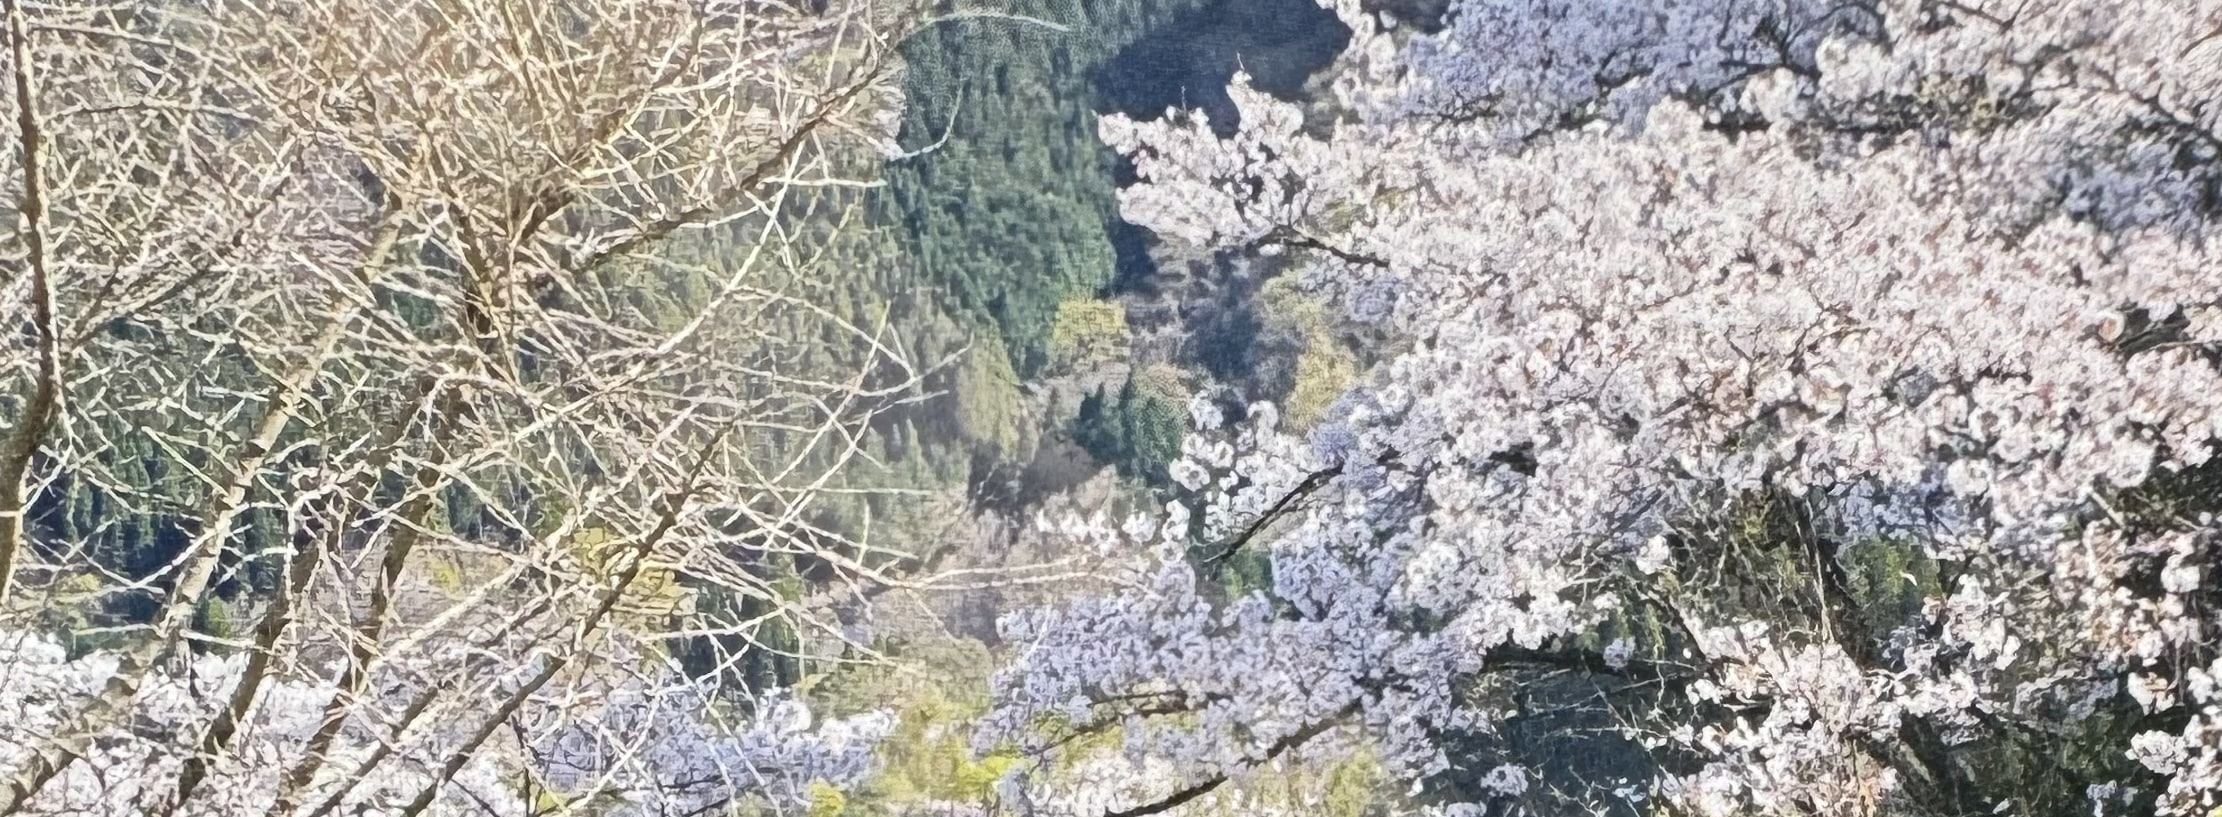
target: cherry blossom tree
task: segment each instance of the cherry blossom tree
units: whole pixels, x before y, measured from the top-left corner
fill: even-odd
[[[1356,34],[1318,99],[1291,103],[1234,84],[1241,128],[1221,139],[1196,114],[1104,119],[1103,138],[1135,164],[1122,213],[1170,241],[1295,256],[1302,279],[1402,344],[1304,440],[1275,432],[1269,407],[1226,427],[1204,406],[1164,517],[1086,533],[1137,552],[1128,591],[1016,615],[1005,624],[1022,649],[980,738],[1051,758],[1115,733],[1134,763],[1169,761],[1180,775],[1138,783],[1071,811],[1123,815],[1170,811],[1272,766],[1377,746],[1426,806],[1457,812],[1551,795],[1550,773],[1502,750],[1503,735],[1537,716],[1536,679],[1578,677],[1654,762],[1640,780],[1594,781],[1591,799],[1716,814],[2209,811],[2222,802],[2213,728],[2215,447],[2222,434],[2222,293],[2213,252],[2222,8],[2204,2],[1573,2],[1461,0],[1425,28],[1340,0],[1330,4]],[[1265,588],[1227,593],[1223,567],[1247,557],[1265,565]],[[1012,785],[1051,786],[1045,762]]]

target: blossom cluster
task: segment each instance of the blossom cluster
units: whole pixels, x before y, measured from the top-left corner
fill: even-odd
[[[408,722],[349,725],[332,749],[334,767],[361,772],[312,792],[311,805],[328,799],[344,813],[396,814],[427,788],[440,792],[423,814],[535,814],[549,797],[603,802],[607,814],[678,814],[752,801],[782,812],[806,808],[812,785],[854,786],[876,769],[872,750],[894,725],[885,712],[813,724],[801,703],[777,695],[752,704],[767,715],[750,718],[718,699],[713,684],[674,676],[613,672],[531,698],[513,720],[514,737],[460,750],[491,698],[457,695]],[[151,677],[137,698],[141,715],[131,731],[94,744],[91,752],[29,804],[28,814],[142,813],[163,803],[180,768],[240,677],[245,656],[201,654],[180,669]],[[281,678],[268,681],[239,738],[210,764],[210,786],[176,813],[191,815],[269,813],[288,769],[301,758],[330,689],[312,679]],[[98,691],[116,670],[113,654],[97,652],[72,659],[62,645],[39,633],[0,632],[0,764],[13,765],[59,728],[62,712]],[[542,667],[539,660],[523,660],[477,680],[486,696],[501,697]],[[426,676],[422,668],[398,668],[379,685],[397,714],[425,690],[403,679]],[[457,756],[465,761],[443,785],[442,766]],[[445,670],[463,657],[448,654]]]

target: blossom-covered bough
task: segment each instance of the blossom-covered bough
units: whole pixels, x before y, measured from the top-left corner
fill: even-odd
[[[1136,552],[1129,591],[1011,617],[1008,634],[1023,647],[981,737],[1052,757],[1122,740],[1129,759],[1179,773],[1060,794],[1045,763],[1010,781],[1040,811],[1133,815],[1173,810],[1270,768],[1374,746],[1425,806],[1463,813],[1514,800],[1727,814],[2207,813],[2222,802],[2213,577],[2222,428],[2222,231],[2222,5],[2203,2],[1580,2],[1460,0],[1425,28],[1340,0],[1331,4],[1356,34],[1320,98],[1299,106],[1235,85],[1241,128],[1224,140],[1191,116],[1105,120],[1101,130],[1141,179],[1122,196],[1124,215],[1171,240],[1298,256],[1298,275],[1404,342],[1304,440],[1274,431],[1270,411],[1192,438],[1168,518],[1097,533]],[[1515,736],[1556,708],[1587,708],[1649,760],[1619,776],[1526,763]],[[1268,586],[1229,592],[1220,567],[1244,553],[1267,564]],[[1593,692],[1560,706],[1545,689]]]

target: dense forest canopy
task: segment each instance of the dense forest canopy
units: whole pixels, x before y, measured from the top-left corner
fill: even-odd
[[[1026,19],[995,17],[960,20],[921,33],[904,44],[906,113],[900,143],[918,155],[888,163],[884,218],[902,224],[917,268],[967,315],[983,319],[999,333],[1019,373],[1033,375],[1045,366],[1050,322],[1061,299],[1098,290],[1111,279],[1116,256],[1105,231],[1114,217],[1109,155],[1094,138],[1096,94],[1088,70],[1107,60],[1151,22],[1194,0],[1093,3],[1047,0],[1013,10]]]
[[[879,217],[903,234],[911,263],[962,314],[981,319],[1003,339],[1021,375],[1038,376],[1049,363],[1049,338],[1058,304],[1112,286],[1116,269],[1137,263],[1129,227],[1115,213],[1113,183],[1120,159],[1096,138],[1098,114],[1114,110],[1150,119],[1175,106],[1233,114],[1224,90],[1232,73],[1246,66],[1283,97],[1301,97],[1305,82],[1337,52],[1347,31],[1333,16],[1303,0],[1062,2],[1043,0],[1016,4],[1006,13],[959,18],[921,33],[904,43],[906,111],[899,141],[906,153],[889,163]]]

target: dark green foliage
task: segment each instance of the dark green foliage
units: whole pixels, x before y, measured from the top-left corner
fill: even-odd
[[[1659,772],[1690,773],[1703,758],[1680,751],[1672,741],[1649,749],[1633,738],[1687,724],[1723,726],[1765,718],[1777,702],[1764,697],[1696,702],[1687,694],[1695,683],[1717,683],[1732,661],[1705,654],[1688,628],[1720,622],[1759,622],[1779,644],[1839,647],[1863,673],[1904,672],[1903,630],[1929,626],[1923,603],[1952,594],[1969,576],[1984,575],[1995,586],[2025,587],[2032,620],[2060,612],[2037,610],[2046,596],[2041,576],[1997,573],[2011,567],[1936,559],[1912,536],[1850,537],[1820,495],[1767,491],[1696,496],[1666,536],[1675,557],[1672,568],[1650,575],[1621,566],[1582,593],[1601,590],[1619,598],[1615,611],[1586,633],[1529,649],[1509,644],[1492,650],[1487,669],[1461,681],[1460,693],[1474,703],[1514,712],[1495,731],[1443,735],[1457,772],[1432,781],[1426,796],[1462,800],[1488,794],[1472,785],[1478,772],[1503,762],[1520,762],[1539,776],[1517,808],[1533,814],[1646,814],[1610,792],[1621,784],[1644,785]],[[1909,714],[1893,732],[1848,740],[1843,749],[1894,771],[1901,783],[1882,813],[1927,817],[1985,814],[2011,806],[2012,813],[2063,817],[2091,813],[2086,787],[2104,781],[2128,782],[2144,793],[2124,813],[2148,812],[2160,781],[2121,750],[2139,731],[2182,729],[2180,715],[2142,713],[2124,694],[2098,701],[2087,718],[2056,712],[1983,710],[1970,727]],[[2151,509],[2203,508],[2214,502],[2206,474],[2187,473],[2114,498],[2116,509],[2139,509],[2131,525],[2151,524]],[[2031,638],[2015,668],[1983,667],[1976,671],[2017,672],[2076,663],[2050,654],[2083,649],[2072,638]],[[1623,639],[1633,647],[1618,667],[1607,661],[1608,646]]]
[[[1099,94],[1089,74],[1154,22],[1163,21],[1197,0],[1019,0],[1008,11],[1066,27],[1062,32],[1038,24],[999,18],[960,19],[938,25],[906,41],[904,147],[927,152],[888,164],[886,192],[874,204],[880,222],[901,225],[910,260],[962,316],[997,330],[1019,375],[1029,378],[1046,366],[1048,331],[1059,301],[1104,288],[1112,279],[1118,258],[1108,231],[1115,222],[1112,156],[1095,138]]]
[[[1579,645],[1591,651],[1622,635],[1636,643],[1635,660],[1660,662],[1663,680],[1651,689],[1610,696],[1622,715],[1639,723],[1722,722],[1737,716],[1758,717],[1768,703],[1762,700],[1740,710],[1719,706],[1692,706],[1673,693],[1683,684],[1719,669],[1693,651],[1684,615],[1703,621],[1757,621],[1783,643],[1834,643],[1863,671],[1888,674],[1906,669],[1896,645],[1900,629],[1927,627],[1923,604],[1955,593],[1964,578],[2006,567],[1938,560],[1910,537],[1848,539],[1817,498],[1778,492],[1718,497],[1718,510],[1688,518],[1670,538],[1678,566],[1667,575],[1636,577],[1620,591],[1633,605]],[[2056,717],[2033,721],[2027,713],[2000,713],[1979,719],[1977,727],[1947,742],[1951,726],[1910,716],[1892,737],[1848,747],[1896,770],[1904,783],[1896,807],[1905,814],[1970,814],[2011,802],[2017,814],[2058,815],[2089,813],[2086,786],[2103,781],[2136,781],[2151,792],[2152,777],[2120,750],[2136,732],[2157,727],[2123,695],[2100,703],[2089,718]],[[2072,663],[2044,653],[2079,650],[2079,644],[2032,639],[2015,669]],[[2046,596],[2037,591],[2024,602],[2038,619],[2058,612],[2036,612]],[[1679,761],[1671,752],[1653,761],[1671,770]],[[2022,584],[1993,573],[1994,584]],[[1631,678],[1602,679],[1607,687]]]
[[[679,640],[670,646],[684,670],[697,678],[716,674],[722,683],[744,690],[759,693],[792,686],[802,678],[799,642],[792,623],[780,617],[767,617],[772,602],[755,596],[743,597],[718,585],[703,585],[697,588],[696,624],[705,628],[727,630],[715,636],[694,636]]]
[[[1063,439],[1050,439],[1038,447],[1031,459],[1018,469],[1017,478],[1009,483],[998,507],[1007,510],[1029,506],[1054,494],[1078,487],[1093,475],[1098,467],[1089,453],[1071,441]]]
[[[1072,439],[1100,462],[1115,466],[1122,475],[1162,484],[1167,478],[1166,467],[1179,457],[1185,420],[1181,406],[1171,398],[1141,387],[1131,377],[1114,397],[1108,397],[1100,387],[1084,398],[1070,429]]]
[[[240,634],[237,622],[231,605],[219,597],[212,596],[202,599],[192,623],[192,629],[213,639],[234,639]]]
[[[1166,466],[1178,458],[1185,428],[1182,407],[1170,398],[1138,389],[1130,379],[1120,393],[1120,412],[1126,425],[1125,437],[1129,452],[1129,465],[1135,473],[1153,480],[1164,479]]]
[[[1260,369],[1268,368],[1285,373],[1293,367],[1289,364],[1300,351],[1300,346],[1284,343],[1281,347],[1261,348],[1261,331],[1265,328],[1247,298],[1249,293],[1240,287],[1228,287],[1206,308],[1195,309],[1198,319],[1183,346],[1184,355],[1222,382],[1243,383],[1261,379]],[[1255,390],[1260,396],[1277,397],[1288,390],[1285,383],[1277,394],[1267,387]],[[1280,380],[1293,380],[1291,375]]]
[[[155,578],[184,553],[200,528],[199,514],[207,493],[203,483],[183,472],[151,439],[152,426],[131,427],[113,418],[102,436],[112,442],[88,468],[56,474],[27,503],[34,545],[58,560],[64,550],[78,550],[102,571],[148,584],[103,596],[85,624],[99,628],[149,623],[160,610],[160,594],[168,588],[168,578]],[[246,510],[236,521],[213,586],[216,596],[227,599],[272,589],[278,580],[272,560],[263,556],[267,545],[278,540],[282,518],[267,506],[273,499],[258,492],[248,498],[263,505]],[[194,459],[192,468],[206,468],[207,463]]]
[[[1123,427],[1114,415],[1100,386],[1082,399],[1072,426],[1071,435],[1075,442],[1100,460],[1111,461],[1113,455],[1125,448]]]

